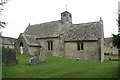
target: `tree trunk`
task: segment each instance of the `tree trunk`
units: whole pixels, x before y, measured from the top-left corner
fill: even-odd
[[[120,49],[118,49],[118,54],[120,58]]]
[[[120,65],[118,61],[118,74],[120,74]],[[120,47],[118,50],[118,59],[120,59]],[[120,77],[120,75],[117,76]]]

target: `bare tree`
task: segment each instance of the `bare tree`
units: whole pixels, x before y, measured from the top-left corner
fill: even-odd
[[[6,24],[6,22],[2,21],[1,20],[2,13],[4,4],[5,4],[9,1],[7,0],[1,0],[0,3],[0,29],[3,28],[5,28]]]

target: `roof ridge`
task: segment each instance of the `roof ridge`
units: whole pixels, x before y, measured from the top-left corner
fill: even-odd
[[[111,38],[113,37],[105,37],[105,39]]]
[[[58,20],[54,21],[51,21],[42,23],[30,25],[31,26],[33,26],[45,24],[55,22],[61,21],[62,20]]]
[[[84,23],[73,24],[73,25],[77,25],[86,24],[95,23],[102,22],[100,21],[96,21],[92,22],[88,22]]]
[[[2,36],[2,38],[14,39],[15,39],[17,38],[10,37],[6,37]]]
[[[27,44],[29,44],[29,43],[27,39],[25,34],[23,34],[23,36]]]

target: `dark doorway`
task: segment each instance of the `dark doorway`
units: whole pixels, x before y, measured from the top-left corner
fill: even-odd
[[[20,54],[23,54],[24,52],[23,47],[23,43],[21,41],[19,45],[20,49]]]
[[[22,46],[23,48],[23,43],[21,41],[19,47],[21,47]]]

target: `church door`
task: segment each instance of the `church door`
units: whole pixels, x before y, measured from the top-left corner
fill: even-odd
[[[20,53],[23,54],[23,47],[21,45],[20,49]]]
[[[23,54],[23,43],[21,41],[20,46],[20,54]]]

